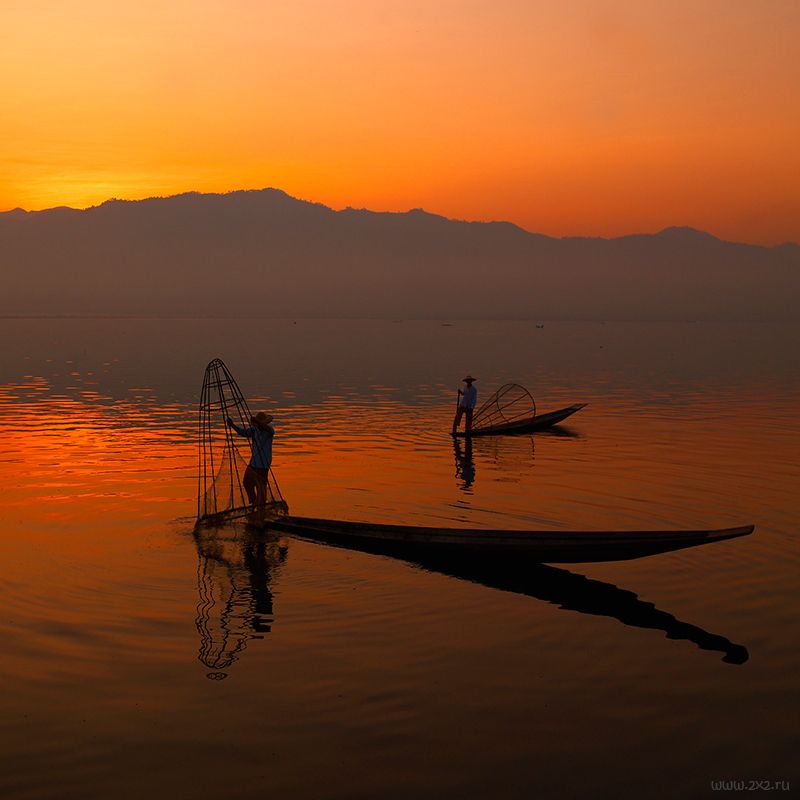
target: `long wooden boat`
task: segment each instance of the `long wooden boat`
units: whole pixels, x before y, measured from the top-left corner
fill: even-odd
[[[453,434],[455,437],[516,434],[517,433],[526,433],[544,429],[561,422],[587,405],[586,403],[580,403],[556,411],[534,416],[524,419],[492,426],[475,428],[468,434],[461,430]]]
[[[396,555],[404,552],[454,553],[489,553],[502,556],[523,556],[540,563],[573,563],[626,560],[677,550],[748,535],[754,530],[753,525],[714,530],[589,531],[534,531],[425,527],[319,519],[286,515],[267,521],[266,527],[312,539],[359,549]]]

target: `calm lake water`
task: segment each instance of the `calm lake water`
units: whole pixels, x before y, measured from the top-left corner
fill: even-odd
[[[699,798],[726,794],[717,781],[791,797],[800,787],[800,653],[798,646],[800,595],[800,326],[485,322],[176,320],[0,320],[0,527],[4,552],[0,606],[2,700],[0,797],[21,798],[263,798],[332,800],[360,798]],[[196,537],[197,409],[205,365],[218,356],[229,366],[253,409],[275,414],[275,476],[294,514],[366,521],[515,528],[575,529],[757,526],[749,537],[635,561],[561,566],[412,563],[231,526]],[[480,400],[507,381],[526,385],[542,413],[580,402],[590,404],[552,432],[455,444],[448,434],[461,377],[476,374]]]

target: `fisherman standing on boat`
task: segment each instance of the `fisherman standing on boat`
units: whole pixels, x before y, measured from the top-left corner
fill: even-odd
[[[453,425],[452,433],[455,434],[459,425],[462,415],[465,417],[465,434],[469,435],[471,431],[473,413],[477,400],[477,389],[472,385],[475,380],[470,374],[462,380],[467,384],[464,390],[458,389],[459,401],[458,406]]]
[[[259,412],[250,418],[251,426],[244,428],[238,427],[229,416],[226,421],[227,425],[235,430],[237,434],[251,439],[251,458],[243,478],[243,486],[247,494],[250,504],[254,506],[265,504],[267,499],[267,486],[272,457],[272,445],[275,431],[269,423],[273,420],[273,416],[263,412]]]

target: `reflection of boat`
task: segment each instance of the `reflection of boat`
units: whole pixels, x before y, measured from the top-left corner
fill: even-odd
[[[518,559],[475,557],[468,556],[440,558],[429,555],[405,560],[428,571],[443,574],[496,589],[537,598],[570,611],[613,618],[627,626],[664,631],[669,639],[691,641],[703,650],[723,652],[725,663],[742,664],[750,658],[747,649],[719,635],[709,633],[694,625],[680,621],[673,616],[638,598],[636,594],[613,585],[562,569]]]
[[[508,422],[500,422],[484,427],[473,427],[469,436],[500,435],[522,433],[526,433],[544,429],[559,423],[586,406],[588,404],[584,403],[570,406],[556,411]],[[457,431],[454,436],[463,437],[467,435],[462,431]]]
[[[267,523],[268,527],[313,539],[354,547],[382,548],[389,554],[401,554],[405,551],[420,552],[479,552],[509,555],[525,555],[539,563],[572,563],[625,560],[692,547],[747,535],[753,531],[753,525],[716,530],[628,531],[552,531],[488,530],[457,528],[424,527],[318,519],[293,516],[279,516]]]

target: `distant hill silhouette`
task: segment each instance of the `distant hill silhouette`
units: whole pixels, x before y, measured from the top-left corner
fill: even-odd
[[[661,232],[614,238],[555,238],[527,232],[508,222],[481,223],[452,220],[416,209],[400,214],[351,209],[336,211],[320,204],[296,200],[276,189],[218,194],[193,193],[138,201],[111,200],[85,211],[60,207],[40,212],[11,211],[0,213],[0,315],[100,315],[177,316],[558,319],[583,320],[800,320],[800,247],[794,244],[766,247],[727,242],[691,228],[669,228]]]

